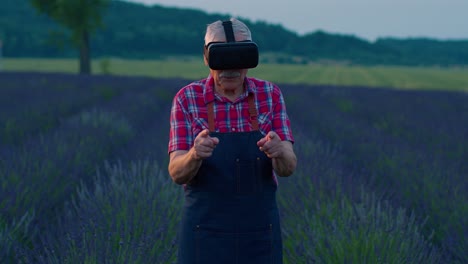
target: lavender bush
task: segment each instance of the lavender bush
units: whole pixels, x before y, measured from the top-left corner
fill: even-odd
[[[175,260],[177,249],[175,243],[182,199],[182,189],[173,184],[166,172],[162,172],[156,162],[144,161],[138,161],[126,166],[121,163],[111,164],[105,162],[103,170],[99,170],[92,187],[81,185],[71,203],[67,205],[67,214],[61,218],[61,224],[57,227],[52,227],[46,232],[41,233],[41,242],[34,254],[28,256],[28,261],[36,263],[170,263]]]
[[[104,83],[105,79],[100,77],[96,79],[84,77],[78,78],[75,76],[60,74],[51,74],[45,75],[36,73],[22,74],[13,74],[0,72],[0,87],[2,95],[0,98],[0,120],[2,120],[4,125],[0,128],[0,146],[5,145],[17,145],[32,136],[38,133],[44,133],[58,126],[61,120],[65,119],[69,116],[77,114],[80,109],[94,105],[109,100],[118,95],[123,91],[123,85],[117,85],[109,86]]]
[[[431,237],[426,237],[421,230],[425,223],[419,221],[413,212],[408,212],[403,208],[395,209],[390,203],[373,193],[369,193],[363,183],[359,186],[359,178],[352,176],[353,172],[345,169],[344,161],[339,148],[308,134],[308,141],[303,134],[298,133],[296,138],[298,142],[307,142],[299,145],[297,151],[302,154],[301,159],[314,160],[310,165],[303,168],[299,168],[295,175],[295,180],[289,179],[280,179],[280,202],[283,225],[286,263],[442,263],[442,255],[432,243]]]
[[[26,212],[36,212],[36,216],[28,234],[16,237],[25,239],[8,240],[8,245],[14,243],[27,248],[31,247],[29,241],[35,239],[33,230],[43,229],[48,225],[54,226],[56,215],[60,213],[64,204],[69,198],[80,181],[91,184],[96,167],[106,159],[113,159],[118,154],[127,152],[119,149],[134,141],[133,137],[147,129],[148,118],[154,117],[155,121],[159,121],[161,103],[157,96],[163,97],[169,95],[163,91],[158,91],[157,84],[144,80],[125,79],[115,84],[109,83],[109,80],[115,81],[119,78],[92,78],[84,77],[88,85],[95,87],[133,87],[115,96],[106,96],[100,100],[98,107],[92,106],[89,110],[85,109],[73,116],[62,116],[58,125],[55,129],[30,137],[17,146],[11,145],[0,149],[0,173],[2,177],[1,210],[5,225],[14,221]],[[44,78],[55,79],[59,83],[70,83],[78,86],[83,80],[71,75],[66,79],[63,75],[53,76],[44,75]],[[36,98],[45,105],[54,104],[47,96],[47,88],[43,96]],[[40,78],[39,74],[25,77]],[[37,82],[28,83],[37,87]],[[2,244],[7,245],[7,240],[2,240]],[[10,250],[5,250],[6,254],[11,254]],[[162,133],[154,133],[156,137]],[[38,120],[31,119],[31,123]]]
[[[94,162],[105,159],[120,142],[131,136],[131,127],[117,128],[117,121],[113,127],[108,126],[109,120],[99,125],[84,122],[77,122],[75,117],[51,134],[42,135],[33,141],[28,142],[6,154],[0,165],[0,173],[4,182],[2,196],[7,195],[2,199],[6,207],[2,208],[12,216],[20,216],[30,207],[40,209],[33,206],[43,202],[47,204],[39,208],[43,209],[55,207],[55,203],[63,199],[71,190],[72,183],[81,180],[83,176],[94,172],[95,168]],[[31,183],[42,182],[40,186],[31,186]],[[87,116],[87,111],[82,114]]]
[[[15,261],[13,254],[15,248],[22,247],[21,243],[24,243],[25,241],[32,242],[30,239],[31,231],[30,225],[34,218],[32,214],[26,213],[18,221],[14,220],[9,223],[0,217],[0,263],[14,263]]]
[[[422,221],[427,218],[427,222],[422,231],[427,237],[433,233],[433,242],[443,248],[449,263],[468,263],[466,234],[468,234],[467,180],[468,168],[468,140],[468,95],[464,93],[437,91],[397,91],[383,88],[343,87],[334,87],[320,86],[307,88],[286,86],[286,90],[290,103],[289,112],[301,128],[306,128],[321,139],[330,141],[339,146],[348,171],[358,171],[354,177],[390,201],[394,208],[403,207],[415,211],[418,219]],[[305,106],[310,110],[307,115],[303,115]]]

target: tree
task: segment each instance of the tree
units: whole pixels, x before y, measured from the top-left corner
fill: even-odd
[[[102,22],[101,18],[102,14],[109,4],[110,0],[30,0],[33,5],[38,11],[47,15],[70,30],[73,43],[76,45],[79,50],[80,58],[80,74],[91,74],[90,36],[95,30],[102,26]]]

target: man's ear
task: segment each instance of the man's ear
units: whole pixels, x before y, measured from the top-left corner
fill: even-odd
[[[208,60],[206,55],[207,53],[207,49],[205,45],[204,48],[204,52],[203,53],[204,63],[207,67],[208,65]]]

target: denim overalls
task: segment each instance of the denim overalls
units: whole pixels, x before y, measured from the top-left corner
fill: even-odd
[[[272,164],[271,159],[261,152],[255,143],[263,137],[258,128],[257,113],[253,99],[255,95],[249,94],[249,110],[254,131],[250,132],[224,133],[211,132],[210,137],[219,137],[219,142],[211,157],[204,160],[197,174],[192,181],[185,186],[185,204],[183,212],[179,246],[178,262],[185,264],[253,264],[282,263],[282,247],[280,223],[276,200],[276,193],[277,185],[272,174]],[[208,105],[208,122],[210,131],[215,131],[213,105],[211,101]]]

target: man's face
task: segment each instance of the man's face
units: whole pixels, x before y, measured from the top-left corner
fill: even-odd
[[[249,69],[238,69],[220,70],[216,70],[210,69],[210,73],[214,80],[215,84],[215,88],[219,91],[230,93],[238,89],[243,89],[243,83]],[[221,37],[216,37],[209,42],[226,42],[225,36]],[[247,39],[240,35],[235,35],[236,41],[243,41]],[[209,65],[205,56],[204,60],[206,65]]]
[[[214,70],[210,69],[210,72],[215,82],[215,86],[219,89],[221,89],[227,92],[232,91],[238,89],[242,89],[244,80],[248,71],[248,69],[244,69],[222,70]]]

